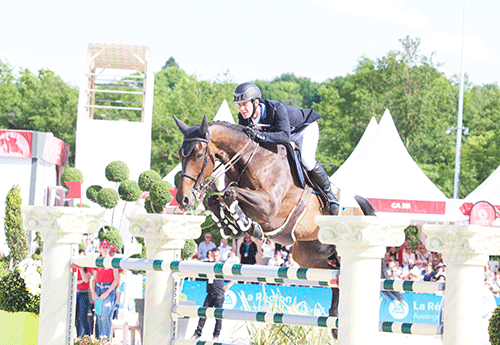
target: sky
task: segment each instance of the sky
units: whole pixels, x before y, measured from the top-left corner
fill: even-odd
[[[154,72],[158,71],[172,55],[183,70],[201,80],[243,82],[257,79],[270,81],[283,73],[291,73],[318,82],[352,73],[361,58],[365,56],[374,60],[402,47],[398,40],[408,36],[421,39],[421,53],[429,57],[434,52],[433,61],[442,65],[439,69],[448,77],[460,75],[464,0],[425,0],[411,1],[389,0],[259,0],[250,1],[230,0],[145,0],[141,1],[117,0],[19,0],[3,2],[0,26],[0,60],[9,64],[18,73],[21,68],[28,68],[35,74],[42,68],[50,69],[71,85],[78,86],[82,76],[88,43],[133,45],[148,46],[151,50]],[[465,37],[463,66],[470,82],[477,85],[500,82],[500,68],[496,65],[500,60],[500,0],[468,0],[466,4]]]

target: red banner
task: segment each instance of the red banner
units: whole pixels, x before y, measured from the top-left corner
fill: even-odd
[[[32,143],[33,133],[29,131],[22,131],[0,130],[0,156],[7,157],[23,157],[28,158],[32,157]]]
[[[63,141],[51,135],[47,135],[42,159],[53,164],[66,166],[68,158],[69,150],[69,145]]]
[[[446,201],[425,201],[415,200],[393,199],[388,199],[368,198],[373,207],[378,211],[383,212],[415,213],[430,214],[445,214],[446,206]]]

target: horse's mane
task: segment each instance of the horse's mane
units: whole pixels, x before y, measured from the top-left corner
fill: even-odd
[[[209,122],[209,127],[213,125],[219,125],[223,127],[229,128],[233,130],[240,131],[242,131],[244,127],[245,126],[233,123],[231,123],[226,121],[222,121],[216,120],[218,121],[213,121]]]

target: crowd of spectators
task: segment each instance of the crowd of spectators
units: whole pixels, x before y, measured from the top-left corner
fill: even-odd
[[[446,280],[446,265],[443,261],[441,253],[435,252],[430,252],[420,240],[417,241],[414,249],[406,239],[400,248],[393,247],[389,247],[385,255],[384,260],[385,267],[388,279],[422,281],[431,281],[433,282]]]

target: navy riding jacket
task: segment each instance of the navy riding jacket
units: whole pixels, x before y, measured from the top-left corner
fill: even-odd
[[[263,100],[266,109],[265,114],[261,114],[260,124],[267,124],[271,127],[264,133],[265,142],[282,143],[286,143],[290,142],[290,134],[299,131],[308,125],[318,120],[322,116],[314,110],[308,109],[301,109],[279,101],[273,100]],[[238,117],[238,123],[241,125],[248,126],[251,122],[250,118],[248,119],[244,119],[239,112]]]

